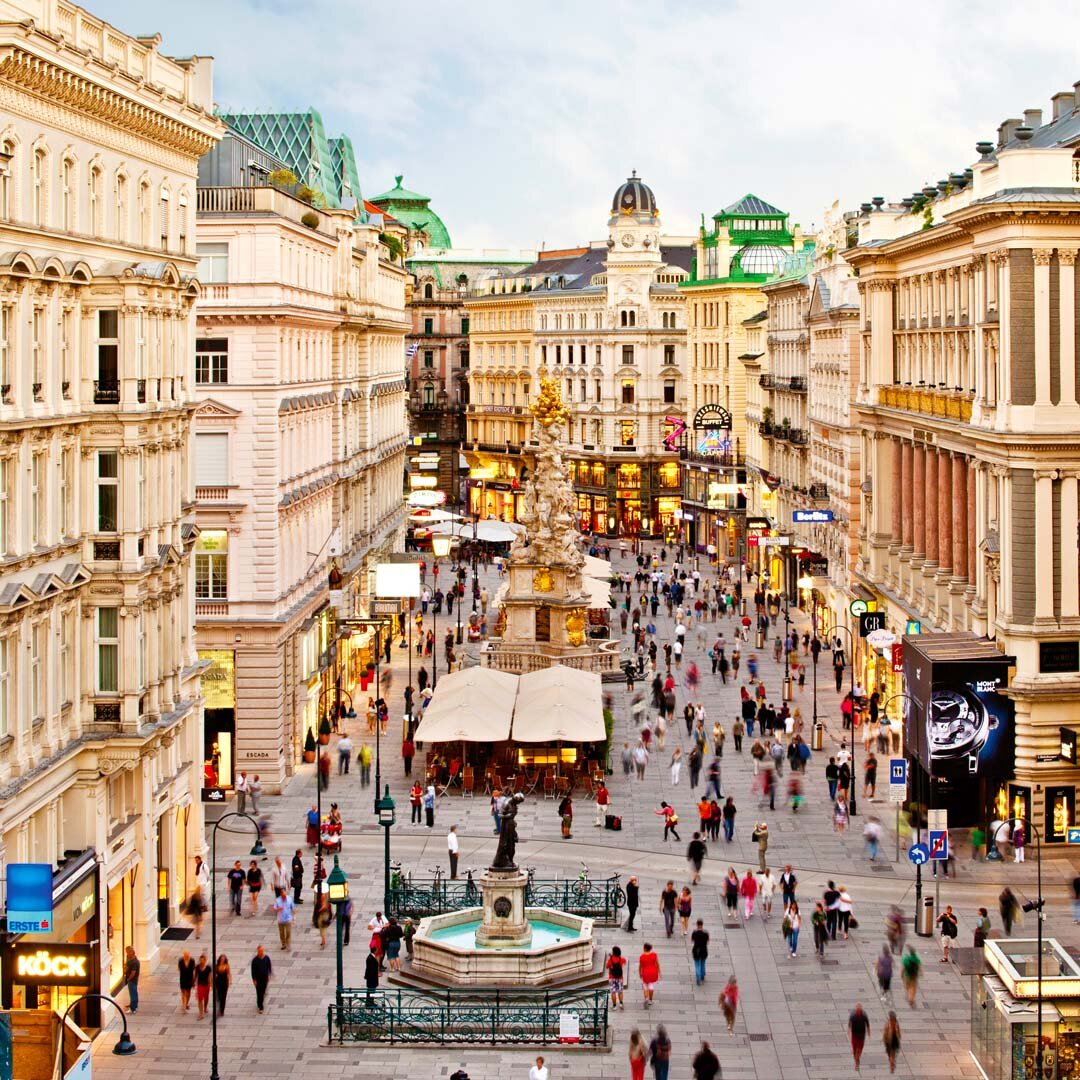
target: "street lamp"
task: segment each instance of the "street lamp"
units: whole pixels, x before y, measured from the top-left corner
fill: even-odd
[[[784,656],[784,680],[782,698],[783,702],[790,702],[792,698],[789,665],[789,654],[790,628],[791,624],[789,606],[789,598],[785,597],[783,614],[785,627]]]
[[[377,800],[376,807],[379,825],[384,828],[384,898],[383,911],[388,913],[390,909],[390,829],[395,823],[395,804],[389,792],[389,786],[387,783],[382,797]]]
[[[249,821],[255,829],[258,847],[261,836],[261,828],[255,819],[246,813],[230,812],[223,815],[213,826],[211,845],[211,939],[212,965],[217,963],[217,925],[216,892],[217,876],[216,847],[217,833],[223,822],[233,817],[243,818]],[[217,980],[213,976],[211,980],[212,1050],[210,1080],[220,1080],[218,1066],[217,1007]]]
[[[136,1047],[130,1037],[127,1025],[127,1015],[122,1006],[111,996],[100,993],[87,993],[81,995],[70,1003],[63,1015],[60,1027],[62,1032],[68,1016],[75,1007],[82,1001],[90,999],[98,999],[110,1003],[117,1008],[121,1015],[123,1030],[112,1052],[119,1056],[130,1056],[136,1054]]]
[[[818,723],[817,702],[817,658],[815,657],[812,665],[813,669],[812,674],[813,682],[812,686],[813,694],[813,715],[812,720],[813,728],[816,732]],[[811,590],[813,585],[813,578],[809,576],[802,576],[797,579],[797,587],[800,589]],[[816,605],[810,595],[812,622],[812,640],[816,640],[817,636],[816,615]]]
[[[439,646],[437,630],[437,606],[433,605],[433,618],[432,631],[434,642],[432,664],[432,690],[437,687],[437,661]],[[435,559],[445,558],[449,555],[451,548],[451,536],[432,536],[432,548]]]
[[[336,915],[336,974],[337,978],[336,993],[339,1018],[342,1006],[343,978],[343,940],[344,912],[349,893],[347,876],[341,868],[339,862],[339,856],[335,854],[333,868],[326,880],[329,901],[334,906]]]

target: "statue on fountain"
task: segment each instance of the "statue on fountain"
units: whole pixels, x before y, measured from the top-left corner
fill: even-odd
[[[517,808],[524,800],[524,795],[518,792],[504,802],[500,817],[500,836],[497,851],[490,869],[497,870],[517,870],[515,859],[517,838],[516,821]]]

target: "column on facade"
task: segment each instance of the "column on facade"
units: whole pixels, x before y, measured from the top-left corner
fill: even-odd
[[[903,487],[902,442],[897,438],[892,438],[891,443],[892,462],[891,507],[891,543],[896,546],[900,545],[902,539],[903,505]]]
[[[924,469],[925,477],[925,487],[918,497],[924,503],[925,535],[925,563],[929,566],[936,566],[939,561],[938,542],[937,486],[938,474],[938,455],[935,449],[926,448]]]
[[[938,455],[938,556],[939,568],[943,571],[952,571],[953,541],[952,494],[952,469],[949,452],[941,451]]]
[[[1063,406],[1077,404],[1076,391],[1075,307],[1075,273],[1076,251],[1058,249],[1059,271],[1059,338],[1060,402]]]
[[[967,465],[967,529],[966,533],[967,551],[967,579],[970,587],[977,586],[977,570],[978,564],[977,547],[980,536],[984,534],[978,519],[977,486],[977,468],[974,459],[969,459]]]
[[[1052,254],[1051,249],[1035,249],[1033,253],[1034,259],[1034,343],[1035,365],[1035,406],[1051,405],[1050,382],[1050,265]]]
[[[1054,618],[1053,562],[1054,558],[1053,541],[1053,483],[1058,474],[1052,470],[1035,470],[1035,620]]]
[[[1062,618],[1080,618],[1080,563],[1073,526],[1069,523],[1080,522],[1080,504],[1078,500],[1078,474],[1074,472],[1063,475],[1061,483],[1061,599],[1060,612]]]
[[[913,553],[916,557],[925,558],[926,550],[925,507],[925,467],[926,451],[922,445],[916,445],[913,452],[913,496],[911,504],[911,512],[913,520]]]
[[[902,506],[903,513],[902,522],[902,545],[904,550],[911,551],[913,544],[913,520],[911,509],[913,502],[914,456],[912,443],[906,441],[902,443],[903,453],[902,465],[903,475]]]
[[[956,454],[952,460],[952,479],[953,553],[952,558],[954,577],[966,580],[968,571],[967,470],[967,459],[962,455]]]

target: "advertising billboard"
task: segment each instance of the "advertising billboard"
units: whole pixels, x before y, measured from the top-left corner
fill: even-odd
[[[7,866],[7,931],[14,934],[39,933],[51,933],[53,926],[53,877],[51,864],[23,863],[12,863]]]
[[[932,781],[928,804],[965,818],[955,824],[970,824],[981,816],[988,783],[994,785],[1013,775],[1015,742],[1013,702],[1003,692],[1008,687],[1009,669],[1015,666],[1015,658],[1001,654],[990,640],[967,634],[906,635],[902,644],[902,663],[905,680],[905,746]]]

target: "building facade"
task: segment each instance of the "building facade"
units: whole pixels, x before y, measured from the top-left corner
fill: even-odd
[[[192,550],[196,540],[190,455],[194,374],[196,162],[219,138],[208,59],[173,60],[159,52],[160,38],[132,38],[64,0],[28,4],[0,1],[0,488],[0,855],[5,864],[35,862],[54,866],[55,928],[39,940],[91,944],[93,976],[83,988],[26,987],[4,980],[4,1004],[65,1006],[71,993],[114,990],[121,981],[125,945],[153,964],[161,929],[177,919],[179,902],[190,892],[193,856],[202,849],[200,672],[193,629]]]
[[[1064,842],[1064,825],[1075,822],[1077,770],[1061,753],[1061,729],[1080,722],[1080,581],[1076,536],[1080,449],[1075,438],[1080,412],[1076,357],[1078,341],[1076,258],[1080,245],[1080,100],[1068,92],[1054,96],[1052,120],[1044,124],[1039,109],[1001,125],[997,142],[978,143],[979,161],[895,205],[864,204],[857,244],[844,254],[859,273],[861,354],[855,407],[866,471],[857,571],[860,582],[873,593],[892,633],[944,631],[989,638],[1014,667],[1006,693],[1012,709],[995,715],[997,757],[984,769],[978,755],[970,759],[980,778],[979,809],[988,814],[1031,817],[1048,842]]]
[[[402,545],[401,485],[405,461],[405,385],[400,365],[404,350],[406,270],[382,240],[381,225],[357,211],[358,184],[329,188],[315,204],[267,180],[285,167],[304,181],[302,158],[282,159],[283,144],[267,134],[293,124],[293,117],[233,116],[223,143],[202,163],[197,225],[203,294],[198,310],[194,470],[200,534],[195,551],[196,620],[200,655],[212,665],[203,678],[207,704],[203,758],[209,779],[228,789],[241,769],[259,775],[265,791],[279,790],[300,758],[306,738],[332,706],[337,682],[349,696],[371,651],[370,633],[337,640],[326,581],[332,560],[345,573],[350,614],[366,614],[374,563]],[[270,172],[241,172],[257,150],[270,157]]]
[[[734,559],[745,557],[746,503],[747,385],[742,364],[760,358],[760,351],[752,353],[747,340],[751,324],[746,323],[766,306],[761,286],[777,269],[784,259],[803,244],[800,229],[790,229],[787,214],[750,193],[713,216],[711,229],[700,227],[690,276],[680,285],[687,301],[687,430],[680,444],[683,467],[683,533],[686,543],[696,552]]]

